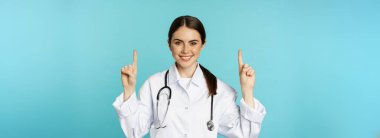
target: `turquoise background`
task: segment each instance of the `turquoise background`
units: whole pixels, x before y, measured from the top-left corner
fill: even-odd
[[[380,90],[379,85],[380,71],[380,2],[373,0],[272,0],[242,1],[173,1],[79,0],[0,0],[0,137],[5,138],[38,137],[50,138],[85,137],[89,138],[124,137],[117,116],[111,104],[121,92],[120,68],[124,65],[132,63],[132,52],[135,47],[138,51],[139,64],[138,87],[152,74],[167,69],[174,61],[167,46],[167,34],[171,21],[178,16],[187,14],[196,16],[203,21],[207,32],[207,44],[199,60],[217,76],[240,92],[237,69],[237,49],[242,48],[244,61],[253,66],[257,72],[255,95],[265,106],[268,113],[263,123],[261,138],[372,138],[380,136]]]

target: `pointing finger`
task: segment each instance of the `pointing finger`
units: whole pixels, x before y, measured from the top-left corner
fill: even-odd
[[[133,54],[133,66],[136,67],[137,63],[137,51],[138,50],[134,49]]]
[[[240,71],[243,65],[242,52],[240,48],[238,51],[238,59],[239,69]]]

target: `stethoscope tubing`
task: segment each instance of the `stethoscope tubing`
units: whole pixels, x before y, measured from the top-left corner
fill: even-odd
[[[166,126],[162,126],[162,124],[165,121],[167,113],[169,109],[170,102],[172,94],[171,88],[167,85],[168,80],[168,76],[169,70],[167,70],[165,74],[165,86],[160,89],[157,94],[157,101],[156,106],[157,112],[157,116],[159,123],[159,127],[156,128],[156,129],[168,127],[165,125]],[[168,96],[168,102],[166,111],[162,123],[160,120],[158,117],[158,107],[159,97],[161,93],[164,89],[168,89],[169,93],[169,95],[165,94]],[[208,121],[206,125],[207,125],[209,131],[213,131],[214,130],[213,115],[213,95],[211,95],[211,99],[210,120]]]

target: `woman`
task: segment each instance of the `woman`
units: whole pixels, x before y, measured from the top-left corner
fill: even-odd
[[[169,69],[152,75],[142,86],[139,92],[139,99],[136,99],[135,90],[137,71],[137,53],[134,49],[133,65],[124,66],[121,70],[122,82],[124,91],[121,95],[117,97],[113,105],[117,112],[121,125],[123,131],[126,137],[142,137],[150,130],[150,137],[169,138],[189,137],[196,138],[208,138],[217,137],[217,132],[228,137],[258,137],[260,130],[262,121],[266,113],[264,106],[257,100],[253,96],[253,91],[255,79],[255,71],[248,65],[243,63],[241,50],[238,51],[238,59],[239,73],[242,95],[241,106],[236,105],[235,101],[237,94],[235,90],[217,78],[209,71],[197,62],[201,52],[205,46],[206,40],[206,36],[204,28],[202,24],[196,17],[188,16],[182,16],[175,19],[172,24],[169,31],[168,45],[175,62]]]

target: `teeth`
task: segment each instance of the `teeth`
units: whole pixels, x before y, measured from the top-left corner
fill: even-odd
[[[184,60],[188,60],[192,57],[190,56],[181,56],[180,58]]]

